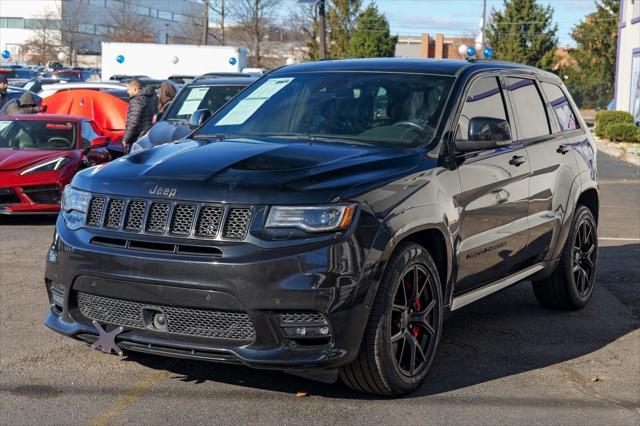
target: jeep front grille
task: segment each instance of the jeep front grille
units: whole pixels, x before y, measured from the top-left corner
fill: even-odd
[[[166,315],[167,327],[166,332],[170,333],[200,337],[253,341],[255,337],[255,329],[249,316],[244,312],[236,312],[189,308],[178,307],[158,304],[149,304],[95,295],[83,292],[77,292],[78,307],[83,316],[91,320],[121,326],[138,329],[146,329],[143,313],[143,308],[157,309]]]
[[[93,227],[110,231],[117,231],[155,235],[170,235],[190,238],[217,239],[239,241],[245,239],[249,231],[254,211],[253,207],[245,206],[228,206],[220,204],[194,203],[175,201],[169,201],[134,199],[129,200],[119,197],[110,198],[103,195],[94,195],[90,200],[86,223]]]

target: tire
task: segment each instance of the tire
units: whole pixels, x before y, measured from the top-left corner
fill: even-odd
[[[590,300],[596,280],[598,243],[596,222],[590,210],[582,205],[578,205],[572,222],[571,229],[561,255],[560,262],[556,269],[548,278],[533,282],[533,290],[538,301],[543,307],[552,309],[575,310],[583,308]]]
[[[376,295],[359,352],[355,361],[341,370],[340,375],[343,382],[352,389],[363,392],[390,396],[404,394],[414,391],[423,383],[433,363],[440,342],[443,318],[442,290],[436,266],[430,254],[420,245],[413,243],[401,243],[392,256],[384,274]]]

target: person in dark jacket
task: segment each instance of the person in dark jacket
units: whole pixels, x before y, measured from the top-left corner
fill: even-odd
[[[5,105],[9,100],[8,91],[8,81],[7,77],[3,74],[0,74],[0,111],[2,111]]]
[[[44,105],[38,106],[33,95],[29,92],[25,92],[20,96],[19,100],[14,99],[6,103],[3,109],[3,113],[7,115],[34,114],[46,111],[47,107]]]
[[[130,97],[126,121],[125,132],[122,142],[124,150],[128,153],[132,144],[149,130],[152,125],[153,117],[157,110],[157,97],[155,91],[152,87],[144,87],[142,83],[139,79],[131,79],[127,85],[127,91]]]

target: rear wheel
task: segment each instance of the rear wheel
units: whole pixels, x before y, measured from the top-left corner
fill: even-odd
[[[414,243],[402,243],[391,258],[377,293],[357,359],[350,365],[342,369],[341,376],[343,382],[355,390],[386,395],[396,395],[411,392],[422,384],[433,362],[439,342],[442,328],[442,292],[436,266],[428,252],[421,246]]]
[[[571,230],[564,248],[559,265],[552,275],[545,279],[533,283],[534,294],[541,305],[548,308],[557,309],[575,310],[584,307],[590,299],[595,285],[596,273],[598,240],[596,222],[591,212],[587,207],[579,205],[575,212]]]

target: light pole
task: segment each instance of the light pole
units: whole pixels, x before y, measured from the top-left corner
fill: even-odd
[[[325,4],[325,0],[298,0],[298,3],[303,4],[312,4],[317,5],[318,11],[319,42],[319,51],[320,59],[327,59],[326,38],[326,31]]]
[[[486,46],[486,12],[487,0],[483,0],[483,16],[482,21],[481,38],[481,42],[482,46],[481,50],[484,56],[484,54]]]

